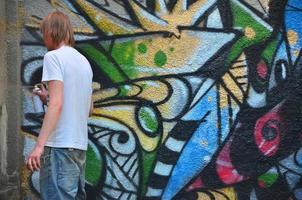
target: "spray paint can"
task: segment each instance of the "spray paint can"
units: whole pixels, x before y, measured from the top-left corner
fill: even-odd
[[[43,104],[38,95],[33,95],[32,98],[34,110],[35,113],[44,112],[43,105]],[[42,90],[37,86],[39,85],[35,85],[33,91],[37,93],[38,92]]]

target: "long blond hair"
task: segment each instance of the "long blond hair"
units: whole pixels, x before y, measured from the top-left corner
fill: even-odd
[[[73,29],[69,19],[68,16],[63,13],[59,11],[53,11],[45,17],[44,18],[40,26],[40,29],[43,35],[45,34],[49,34],[55,44],[58,45],[63,41],[68,45],[73,46],[74,44],[74,38]]]

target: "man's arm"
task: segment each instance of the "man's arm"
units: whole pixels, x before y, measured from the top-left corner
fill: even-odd
[[[44,146],[50,134],[52,133],[56,126],[60,116],[62,108],[63,102],[63,82],[54,80],[56,81],[49,81],[48,86],[49,99],[49,103],[47,111],[44,118],[42,126],[36,145],[34,149],[31,153],[28,158],[27,163],[28,168],[32,171],[37,170],[40,168],[40,158],[43,152],[44,148]]]

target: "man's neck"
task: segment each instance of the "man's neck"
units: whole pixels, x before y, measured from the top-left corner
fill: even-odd
[[[58,46],[57,45],[55,49],[57,49],[61,48],[61,47],[66,45],[64,41],[62,41]]]

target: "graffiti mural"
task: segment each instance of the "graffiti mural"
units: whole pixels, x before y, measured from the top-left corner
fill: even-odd
[[[301,56],[302,38],[302,2],[298,0],[148,0],[144,1],[128,0],[47,0],[40,1],[24,0],[25,24],[21,46],[23,59],[21,77],[23,85],[23,118],[22,133],[25,137],[24,156],[33,146],[41,126],[44,109],[29,92],[30,88],[41,80],[43,55],[46,53],[39,30],[39,24],[44,16],[54,9],[61,10],[69,16],[74,27],[76,43],[75,48],[87,57],[93,67],[94,77],[94,112],[89,121],[89,146],[87,154],[86,185],[89,199],[153,199],[248,200],[289,200],[302,199],[302,151],[301,147],[302,119],[302,60]],[[24,195],[29,199],[39,199],[38,172],[30,173],[24,167],[22,184]]]

